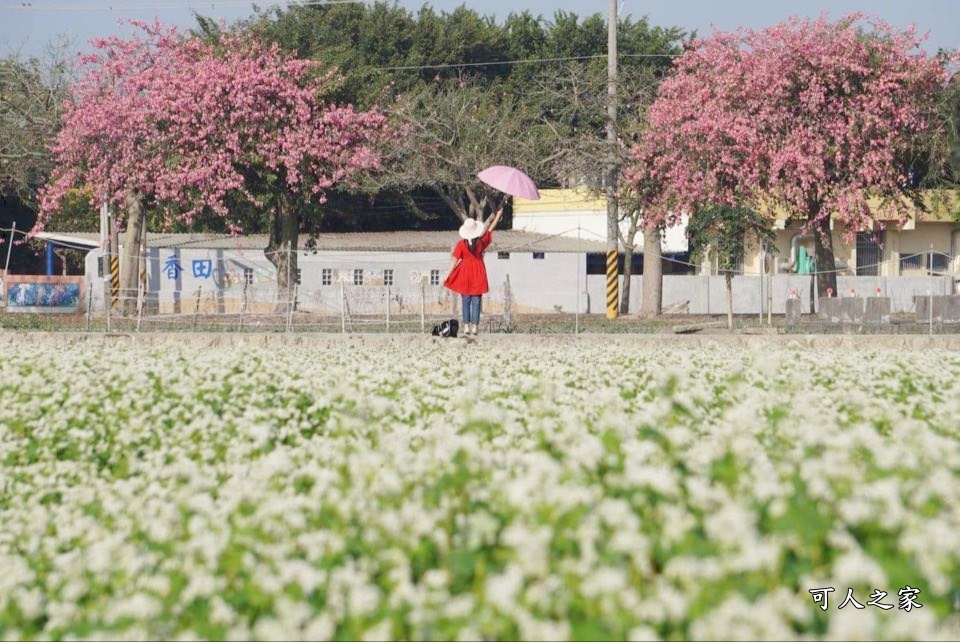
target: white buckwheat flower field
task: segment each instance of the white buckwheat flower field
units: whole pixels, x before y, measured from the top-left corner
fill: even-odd
[[[75,341],[25,334],[8,343],[0,376],[0,639],[957,639],[960,635],[960,352],[940,346],[896,350],[861,342],[839,348],[770,341],[749,345],[702,341],[479,341],[478,345],[425,340],[176,343]]]

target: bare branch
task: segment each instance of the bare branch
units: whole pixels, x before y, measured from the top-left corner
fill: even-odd
[[[45,178],[51,167],[49,147],[59,127],[61,110],[73,75],[73,66],[67,61],[71,45],[68,40],[63,39],[49,44],[43,57],[24,58],[16,54],[0,59],[0,193],[16,195],[28,203],[33,203],[35,189]]]

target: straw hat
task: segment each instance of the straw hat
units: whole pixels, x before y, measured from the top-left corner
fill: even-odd
[[[460,237],[465,240],[469,240],[480,237],[484,232],[484,225],[476,220],[468,217],[460,227],[458,231]]]

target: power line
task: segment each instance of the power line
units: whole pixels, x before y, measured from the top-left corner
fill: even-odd
[[[536,58],[496,61],[463,63],[448,63],[432,65],[418,65],[377,67],[374,69],[384,71],[413,70],[476,67],[500,65],[511,65],[533,63],[573,61],[606,58],[608,54],[596,54],[594,55],[548,58]],[[681,54],[621,54],[619,58],[672,58],[677,57]]]
[[[604,57],[606,55],[590,55],[584,56],[532,59],[527,59],[487,62],[457,63],[450,63],[431,65],[419,65],[380,67],[376,69],[385,71],[406,70],[434,69],[484,66],[497,65],[508,65],[538,62],[554,62],[592,59]]]

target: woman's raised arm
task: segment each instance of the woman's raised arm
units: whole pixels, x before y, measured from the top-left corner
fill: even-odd
[[[493,231],[499,223],[502,217],[503,213],[503,208],[499,208],[491,219],[488,219],[487,230],[489,231]]]

